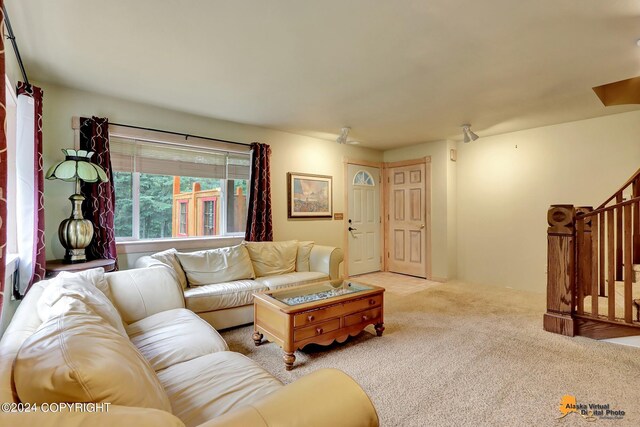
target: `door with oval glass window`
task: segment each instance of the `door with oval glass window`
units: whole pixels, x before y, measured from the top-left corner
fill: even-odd
[[[347,169],[348,195],[348,218],[346,218],[348,253],[348,275],[357,275],[381,270],[381,233],[380,198],[380,168],[349,164]]]

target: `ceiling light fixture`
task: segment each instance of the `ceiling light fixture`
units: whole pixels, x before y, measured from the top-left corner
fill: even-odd
[[[351,128],[349,127],[343,127],[340,134],[336,140],[337,143],[342,144],[346,144],[347,142],[348,135]]]
[[[472,125],[468,124],[464,124],[462,125],[461,125],[464,136],[464,143],[469,143],[470,141],[474,141],[478,139],[480,137],[472,131],[471,132],[470,126]]]

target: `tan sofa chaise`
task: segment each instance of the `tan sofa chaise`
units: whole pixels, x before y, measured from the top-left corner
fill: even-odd
[[[310,283],[323,280],[334,280],[339,278],[339,267],[343,259],[342,249],[328,246],[316,245],[310,241],[299,241],[293,240],[274,242],[245,242],[235,246],[185,253],[181,253],[171,249],[138,259],[135,264],[135,268],[141,268],[162,265],[169,266],[174,272],[183,289],[186,307],[199,315],[218,330],[253,322],[253,294],[261,291]]]
[[[20,305],[0,342],[0,426],[45,426],[55,425],[212,427],[217,426],[378,426],[378,419],[374,408],[363,390],[347,375],[335,369],[322,369],[285,386],[246,356],[231,351],[216,330],[184,306],[183,291],[170,270],[165,268],[144,268],[104,274],[101,268],[77,274],[63,273],[58,277],[35,284]],[[59,405],[54,402],[109,403],[108,408],[88,405]]]

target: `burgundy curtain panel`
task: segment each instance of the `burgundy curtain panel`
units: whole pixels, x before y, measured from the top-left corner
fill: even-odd
[[[7,174],[8,170],[7,159],[7,147],[6,132],[3,125],[0,129],[0,315],[2,311],[5,285],[6,251],[7,232],[6,228],[7,210],[6,200],[7,190]],[[0,75],[3,83],[5,80],[5,60],[4,37],[0,37]],[[0,104],[2,104],[2,108],[0,108],[0,123],[4,123],[6,118],[5,91],[5,84],[0,84]],[[3,4],[3,0],[0,0],[0,8]]]
[[[250,186],[249,206],[247,216],[247,225],[246,229],[245,240],[250,241],[273,241],[271,197],[270,172],[270,160],[271,150],[269,145],[258,143],[251,143],[252,155],[252,160]]]
[[[94,228],[94,238],[85,251],[88,260],[101,259],[115,259],[117,269],[117,260],[114,223],[115,201],[115,193],[111,163],[109,143],[108,119],[104,118],[94,117],[90,118],[80,118],[80,149],[95,152],[90,160],[105,169],[109,182],[99,183],[81,183],[82,194],[86,199],[83,204],[83,217],[92,221]]]
[[[34,160],[33,197],[34,217],[33,222],[34,230],[32,250],[32,258],[30,279],[25,292],[26,293],[34,283],[44,279],[46,270],[45,237],[44,185],[43,162],[43,157],[42,153],[43,147],[42,117],[43,111],[43,92],[41,88],[23,82],[19,82],[16,89],[16,96],[24,95],[32,98],[34,102]]]

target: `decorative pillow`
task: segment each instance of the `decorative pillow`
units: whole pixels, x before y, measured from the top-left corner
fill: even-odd
[[[156,253],[149,257],[171,267],[176,273],[179,282],[183,289],[186,289],[188,285],[187,278],[178,259],[176,255],[178,251],[174,248],[170,249]]]
[[[45,288],[36,305],[40,319],[45,322],[54,317],[64,314],[94,314],[100,317],[110,325],[114,327],[119,334],[126,338],[128,336],[119,313],[108,298],[94,286],[88,282],[81,284],[74,281],[68,282],[62,277],[55,277],[49,285]]]
[[[314,241],[299,241],[298,244],[296,263],[296,272],[310,272],[310,254],[312,249],[314,245]]]
[[[72,313],[95,314],[99,316],[116,329],[123,337],[127,337],[121,316],[109,298],[98,288],[93,284],[102,282],[88,279],[96,279],[99,275],[87,275],[80,273],[65,273],[60,274],[51,280],[49,284],[42,293],[36,304],[36,308],[41,321],[46,322],[51,318],[66,313]],[[104,272],[100,271],[104,280]]]
[[[36,404],[60,402],[107,402],[117,405],[152,408],[171,412],[171,406],[165,391],[151,367],[128,339],[118,334],[104,319],[94,314],[67,313],[51,318],[23,343],[15,359],[13,372],[15,388],[20,401]]]
[[[175,253],[186,274],[188,284],[194,286],[221,283],[244,279],[251,279],[255,278],[253,267],[247,249],[241,245],[188,253]]]
[[[64,278],[66,282],[82,284],[88,282],[92,284],[97,288],[112,301],[113,300],[108,283],[105,277],[105,273],[102,267],[86,270],[79,272],[60,272],[55,278]]]
[[[298,243],[295,239],[290,241],[274,242],[243,242],[248,250],[256,276],[260,277],[284,274],[295,271],[298,248]]]

